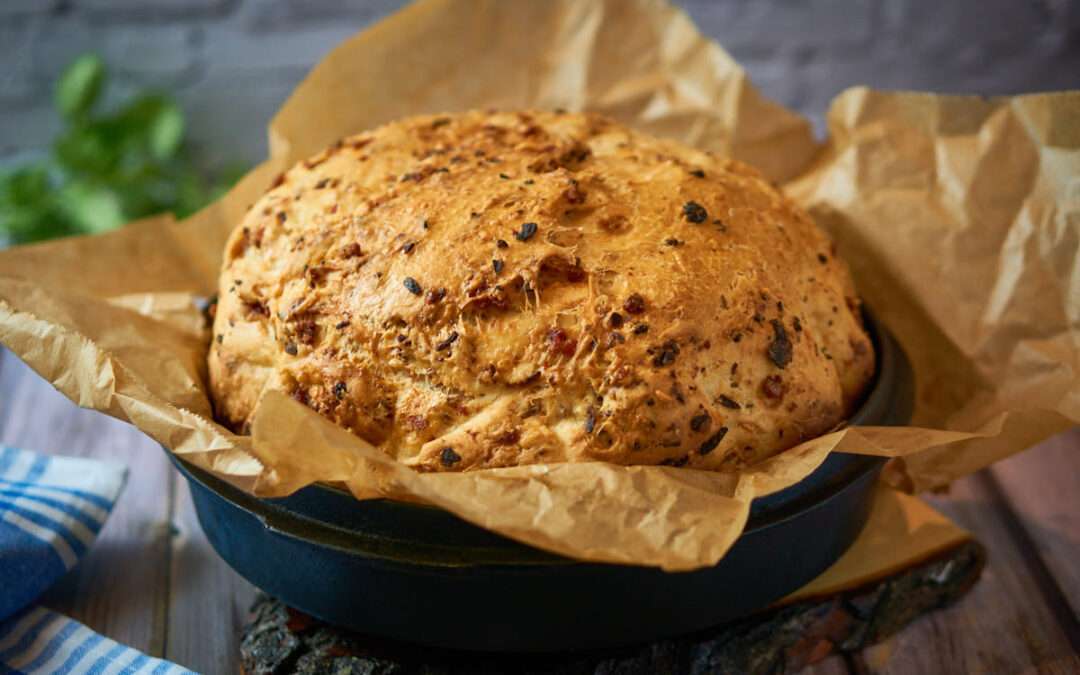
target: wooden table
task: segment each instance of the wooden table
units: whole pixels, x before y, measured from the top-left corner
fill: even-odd
[[[44,603],[125,644],[204,673],[235,673],[239,634],[255,590],[216,556],[199,528],[186,486],[156,444],[132,427],[95,412],[78,409],[11,354],[0,349],[0,443],[48,453],[117,459],[130,467],[129,484],[95,545],[83,562],[46,596]],[[919,620],[895,638],[849,657],[835,656],[809,669],[807,673],[1080,673],[1080,429],[1075,429],[994,467],[956,483],[948,496],[930,498],[937,507],[974,533],[989,549],[989,564],[980,583],[959,604]]]

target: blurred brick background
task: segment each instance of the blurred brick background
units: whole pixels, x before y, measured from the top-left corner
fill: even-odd
[[[0,164],[46,148],[58,123],[51,109],[51,81],[74,56],[90,50],[102,54],[111,68],[113,98],[125,97],[132,89],[153,86],[174,91],[188,113],[192,138],[204,162],[214,167],[234,157],[251,163],[265,156],[264,126],[297,82],[334,44],[404,4],[398,0],[0,0]],[[1080,2],[1069,0],[817,0],[681,0],[681,4],[706,34],[715,38],[748,68],[752,78],[766,94],[812,118],[820,130],[828,99],[853,84],[967,93],[998,94],[1080,87]]]

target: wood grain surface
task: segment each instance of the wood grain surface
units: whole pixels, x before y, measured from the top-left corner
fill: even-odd
[[[237,671],[240,630],[256,591],[215,555],[198,526],[185,485],[156,444],[131,427],[95,412],[78,409],[11,354],[0,349],[0,443],[46,453],[117,459],[131,470],[127,487],[91,552],[44,600],[45,605],[79,620],[111,638],[203,673],[232,673]],[[833,657],[804,671],[818,675],[857,673],[1080,673],[1080,429],[1074,429],[992,468],[957,482],[947,495],[930,497],[932,503],[974,534],[989,550],[989,563],[980,583],[957,604],[916,621],[900,634],[853,657]]]

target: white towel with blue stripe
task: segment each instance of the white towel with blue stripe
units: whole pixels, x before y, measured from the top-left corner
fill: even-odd
[[[172,663],[151,657],[99,635],[80,623],[62,615],[42,608],[34,608],[21,613],[0,626],[0,674],[129,675],[135,674],[174,675],[192,672]]]
[[[114,463],[78,458],[53,457],[0,446],[0,674],[79,674],[190,673],[181,667],[148,656],[100,636],[82,624],[54,612],[32,605],[37,598],[78,562],[92,544],[108,516],[126,481],[126,468]]]

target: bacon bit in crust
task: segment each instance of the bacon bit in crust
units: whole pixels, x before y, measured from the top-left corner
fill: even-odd
[[[642,314],[646,309],[646,302],[643,296],[637,293],[632,293],[625,301],[622,308],[628,313],[634,315]]]
[[[781,404],[786,391],[786,386],[781,376],[777,374],[772,374],[763,379],[760,386],[760,391],[765,401],[766,407],[776,407]]]
[[[552,351],[567,357],[571,357],[575,354],[577,347],[577,340],[571,337],[562,328],[555,328],[548,331],[547,336],[547,340]]]

